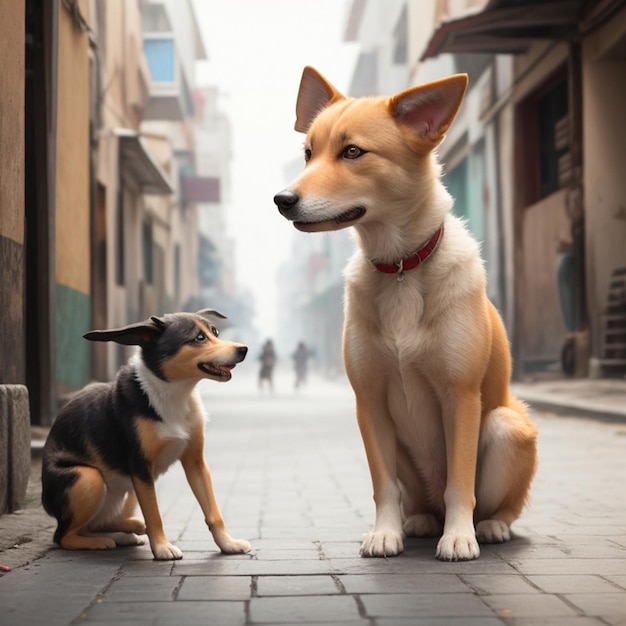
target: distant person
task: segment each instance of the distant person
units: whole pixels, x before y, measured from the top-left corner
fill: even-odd
[[[265,382],[266,382],[270,391],[273,391],[273,371],[276,360],[276,355],[273,343],[271,339],[268,339],[263,346],[261,354],[258,359],[261,361],[261,366],[259,374],[259,389],[262,390]]]
[[[311,352],[302,340],[298,344],[296,349],[292,356],[294,363],[295,375],[296,373],[295,386],[296,389],[306,383],[308,366],[308,361],[311,355]]]

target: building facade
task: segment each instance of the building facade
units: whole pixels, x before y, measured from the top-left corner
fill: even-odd
[[[480,102],[480,115],[456,130],[470,137],[475,122],[490,130],[496,140],[485,145],[491,179],[484,179],[485,197],[497,199],[499,219],[495,233],[501,278],[497,281],[519,373],[558,368],[569,376],[621,376],[626,369],[626,226],[623,212],[623,187],[622,166],[626,159],[624,133],[617,119],[617,102],[624,102],[625,92],[618,78],[626,68],[623,50],[626,39],[626,3],[617,1],[574,2],[570,3],[494,0],[485,3],[455,3],[456,12],[440,2],[434,30],[414,69],[413,80],[424,75],[427,66],[439,66],[451,57],[457,70],[462,70],[468,58],[484,63],[475,74],[468,100]],[[473,154],[476,142],[467,140],[468,170],[477,171]]]
[[[501,312],[510,336],[514,358],[514,376],[622,376],[626,370],[626,226],[622,169],[626,160],[623,124],[618,123],[620,106],[626,99],[620,78],[625,69],[626,1],[602,0],[568,2],[525,0],[353,0],[346,22],[345,40],[358,43],[360,51],[348,95],[392,94],[412,86],[459,72],[468,73],[470,82],[464,103],[439,152],[444,172],[444,182],[455,200],[454,212],[463,219],[481,245],[488,279],[488,295]],[[328,297],[341,292],[342,276],[337,272],[327,280]],[[334,307],[328,310],[326,324],[338,326],[343,322]]]
[[[129,350],[116,344],[91,344],[81,337],[91,328],[112,328],[191,305],[199,290],[198,261],[200,247],[198,205],[204,198],[186,195],[186,180],[196,175],[196,142],[194,134],[194,63],[207,57],[190,0],[51,0],[1,1],[0,48],[7,66],[0,79],[0,296],[4,313],[0,326],[0,460],[0,513],[19,508],[30,470],[30,426],[49,426],[66,396],[93,379],[110,380]]]

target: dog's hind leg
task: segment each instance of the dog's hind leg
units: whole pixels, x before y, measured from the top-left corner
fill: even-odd
[[[510,540],[510,526],[519,516],[526,502],[530,485],[536,470],[536,428],[527,415],[525,406],[521,402],[513,400],[510,407],[499,407],[488,414],[481,434],[477,478],[476,534],[479,541],[483,543],[499,543]]]
[[[144,545],[146,542],[146,536],[143,534],[137,534],[130,532],[117,532],[113,531],[113,532],[102,533],[94,536],[102,538],[108,538],[114,541],[117,546],[135,546]]]
[[[84,535],[107,537],[111,538],[119,546],[133,546],[146,544],[146,526],[144,520],[134,516],[137,505],[137,499],[134,490],[130,490],[123,499],[120,513],[109,522],[94,526],[94,521],[90,525],[90,532]],[[108,498],[115,498],[116,496],[109,491]],[[105,504],[100,514],[102,515],[107,504]]]
[[[132,533],[141,535],[146,533],[146,525],[143,519],[135,515],[138,505],[136,491],[132,490],[126,495],[122,509],[117,519],[111,523],[111,531],[115,531],[125,533]]]
[[[67,497],[67,505],[61,518],[58,517],[59,525],[55,539],[62,548],[74,550],[81,549],[111,549],[116,547],[116,541],[108,536],[86,534],[86,529],[90,521],[96,516],[102,505],[106,492],[106,487],[101,474],[97,469],[84,466],[73,467],[76,479],[70,488]],[[67,529],[62,528],[66,525]]]

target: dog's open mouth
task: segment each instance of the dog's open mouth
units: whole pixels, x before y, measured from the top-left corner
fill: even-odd
[[[199,363],[198,366],[201,370],[210,376],[218,379],[221,381],[226,381],[230,380],[232,376],[231,371],[236,365],[218,365],[211,363]]]
[[[316,222],[307,222],[295,221],[294,226],[299,230],[305,232],[313,232],[335,230],[343,228],[360,219],[366,212],[365,207],[361,206],[351,208],[335,217],[327,220]]]

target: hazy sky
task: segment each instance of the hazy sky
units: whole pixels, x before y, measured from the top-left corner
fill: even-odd
[[[227,217],[229,232],[236,240],[238,282],[254,291],[257,307],[257,325],[265,337],[274,334],[276,327],[276,275],[279,264],[290,255],[293,235],[301,236],[278,212],[272,199],[287,183],[284,172],[285,165],[302,154],[303,136],[293,130],[295,119],[295,102],[303,66],[312,65],[324,74],[340,89],[347,90],[355,56],[355,44],[343,43],[343,32],[351,0],[193,0],[197,17],[209,58],[198,65],[197,80],[199,86],[218,85],[223,93],[221,108],[230,118],[233,136],[232,189],[232,209]]]

